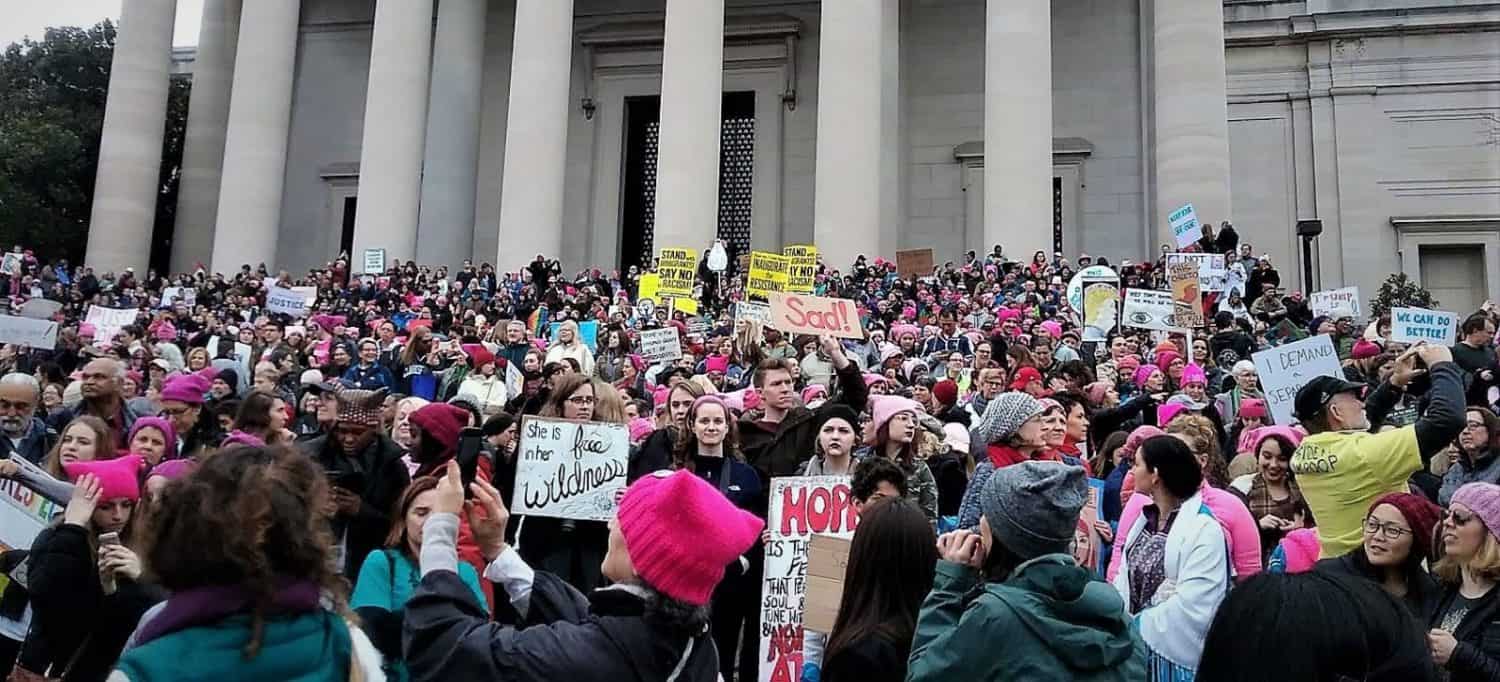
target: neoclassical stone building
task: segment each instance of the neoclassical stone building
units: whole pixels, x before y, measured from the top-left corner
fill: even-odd
[[[347,250],[385,249],[388,258],[450,263],[470,258],[512,268],[541,253],[561,255],[566,266],[634,264],[659,247],[704,247],[718,234],[738,250],[816,242],[831,264],[930,245],[941,260],[1000,242],[1017,258],[1039,249],[1140,259],[1170,239],[1165,215],[1190,201],[1205,220],[1232,220],[1245,240],[1272,256],[1288,286],[1303,286],[1297,222],[1320,219],[1313,287],[1359,284],[1368,296],[1388,273],[1405,269],[1456,310],[1500,295],[1500,1],[1427,0],[207,0],[196,59],[172,269],[203,261],[222,271],[250,262],[298,271]],[[142,266],[147,256],[175,0],[124,0],[87,259],[104,267]]]

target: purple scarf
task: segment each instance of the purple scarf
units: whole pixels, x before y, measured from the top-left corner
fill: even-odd
[[[159,612],[141,627],[135,644],[139,646],[171,633],[216,622],[233,615],[251,610],[253,595],[243,585],[198,587],[174,593]],[[268,614],[288,614],[313,612],[320,608],[320,590],[314,581],[306,580],[278,579],[276,591],[268,608]]]

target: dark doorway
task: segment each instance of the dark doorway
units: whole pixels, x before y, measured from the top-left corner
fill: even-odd
[[[626,97],[624,178],[621,204],[622,226],[620,256],[622,269],[632,265],[648,266],[654,257],[654,220],[660,129],[660,96]],[[755,92],[730,92],[723,95],[720,161],[720,185],[717,235],[724,240],[731,264],[740,253],[749,252],[751,233],[755,120]],[[701,249],[706,245],[679,245]]]
[[[351,253],[354,239],[357,202],[357,196],[349,196],[344,199],[339,252],[349,254],[352,266],[354,255]]]

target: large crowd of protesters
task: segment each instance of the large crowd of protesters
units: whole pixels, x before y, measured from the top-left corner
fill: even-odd
[[[0,281],[15,314],[43,299],[57,303],[55,348],[0,348],[0,477],[58,510],[30,545],[0,554],[0,670],[10,680],[758,680],[764,535],[771,478],[846,475],[862,519],[851,543],[838,617],[828,633],[808,633],[799,678],[810,681],[961,680],[1500,680],[1500,371],[1490,304],[1463,320],[1457,345],[1392,343],[1389,318],[1360,319],[1350,310],[1314,316],[1303,293],[1283,291],[1277,267],[1225,225],[1190,249],[1225,254],[1232,287],[1203,296],[1206,325],[1187,334],[1120,327],[1087,344],[1065,289],[1075,273],[1094,264],[1114,268],[1121,288],[1166,289],[1164,261],[1005,254],[1000,247],[913,274],[882,258],[817,266],[814,293],[856,302],[864,338],[790,335],[735,313],[747,282],[738,262],[700,267],[692,314],[665,300],[637,306],[644,268],[569,270],[541,255],[517,272],[398,264],[383,273],[353,273],[347,256],[300,276],[247,266],[234,273],[98,272],[17,249]],[[610,522],[511,516],[522,419],[533,416],[623,424],[629,431],[628,485]],[[1317,334],[1331,337],[1345,376],[1317,376],[1296,392],[1293,423],[1275,423],[1251,354]],[[655,363],[641,356],[641,332],[676,326],[682,357]],[[303,315],[268,314],[268,290],[316,286]],[[467,490],[456,460],[463,429],[480,429],[483,453]],[[134,323],[102,330],[88,319],[90,307],[138,310]],[[1080,565],[1078,545],[1090,536],[1103,541],[1097,565]],[[1081,523],[1093,478],[1104,483],[1094,523]]]

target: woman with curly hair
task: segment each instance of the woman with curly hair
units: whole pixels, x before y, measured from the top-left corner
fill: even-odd
[[[715,488],[739,508],[752,513],[762,491],[760,480],[754,468],[745,463],[739,450],[736,420],[724,400],[716,395],[705,395],[696,399],[687,414],[685,431],[677,443],[673,458],[673,469],[691,471]],[[719,662],[720,672],[724,679],[732,679],[738,662],[742,679],[755,674],[759,643],[759,597],[763,568],[763,554],[755,546],[729,564],[713,596],[711,629],[718,649],[722,654]],[[738,650],[742,654],[737,658],[733,653]]]
[[[137,682],[174,679],[384,680],[378,651],[354,624],[342,594],[342,581],[334,570],[332,543],[325,515],[331,505],[327,479],[314,460],[286,447],[240,447],[224,450],[207,459],[188,476],[168,484],[159,499],[141,551],[149,576],[172,594],[162,607],[142,619],[110,679]]]

